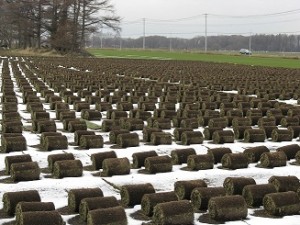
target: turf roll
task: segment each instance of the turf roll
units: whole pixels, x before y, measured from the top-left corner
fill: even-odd
[[[23,129],[23,125],[21,121],[3,121],[2,124],[2,133],[22,133]]]
[[[151,135],[151,144],[154,145],[171,145],[172,143],[172,135],[168,132],[153,132]]]
[[[220,163],[221,163],[221,160],[224,155],[228,153],[232,153],[231,149],[229,148],[222,147],[220,148],[215,148],[209,149],[207,150],[207,154],[212,155],[213,159],[214,157],[214,162],[215,164]]]
[[[198,144],[202,144],[203,142],[203,135],[201,131],[186,131],[182,133],[181,138],[181,143],[184,145]]]
[[[167,129],[171,129],[171,119],[169,118],[156,118],[153,122],[153,128]]]
[[[51,120],[39,120],[41,121],[37,121],[37,133],[50,132],[56,132],[56,125],[55,121]]]
[[[226,128],[228,125],[228,121],[227,117],[220,117],[218,118],[213,118],[209,119],[208,123],[208,127],[210,128],[217,127]]]
[[[258,125],[259,127],[270,126],[276,126],[276,122],[275,118],[271,117],[262,117],[262,118],[258,120]]]
[[[204,139],[207,140],[212,140],[212,136],[215,131],[220,131],[224,129],[216,127],[211,128],[207,127],[203,129]]]
[[[233,131],[229,130],[218,131],[218,130],[214,132],[212,136],[213,143],[216,144],[233,143],[234,143],[234,135]]]
[[[266,135],[264,129],[246,129],[244,133],[244,142],[250,143],[259,142],[264,142],[266,138]]]
[[[146,111],[142,111],[140,110],[136,112],[135,118],[138,119],[142,119],[144,121],[148,121],[146,120],[152,116],[151,112]]]
[[[125,111],[113,111],[111,114],[111,118],[112,120],[116,120],[122,118],[128,118],[128,113]]]
[[[190,200],[191,198],[191,194],[194,188],[205,187],[207,187],[207,185],[205,181],[201,179],[195,179],[197,180],[192,180],[178,181],[174,183],[174,190],[179,200],[181,200],[185,199]]]
[[[224,196],[214,197],[210,198],[208,205],[208,209],[210,218],[214,220],[222,222],[226,221],[230,221],[241,220],[246,219],[248,212],[247,205],[244,198],[242,196],[238,195],[234,195],[230,196]]]
[[[27,142],[24,136],[20,135],[22,136],[16,135],[18,136],[2,136],[2,152],[7,153],[17,151],[22,151],[27,150]]]
[[[83,173],[83,166],[81,161],[79,160],[63,160],[61,161],[56,161],[53,166],[53,177],[58,179],[66,177],[81,177]]]
[[[102,164],[104,160],[104,159],[113,158],[117,158],[117,156],[115,152],[113,151],[108,151],[104,152],[101,152],[92,154],[91,156],[92,166],[93,170],[97,170],[102,169]]]
[[[141,201],[141,208],[143,213],[147,216],[152,216],[153,214],[154,208],[157,204],[162,203],[174,201],[177,201],[178,199],[178,198],[174,191],[170,191],[172,192],[164,192],[156,193],[144,194]]]
[[[57,161],[70,160],[75,160],[75,158],[73,154],[71,153],[60,153],[58,154],[54,154],[48,155],[47,159],[48,163],[48,166],[51,172],[53,172],[54,167],[54,163]]]
[[[300,210],[300,201],[298,197],[297,193],[296,193],[292,191],[287,191],[289,192],[271,193],[266,195],[263,199],[263,204],[265,211],[269,214],[273,216],[281,216],[279,217],[290,215],[298,215]]]
[[[269,183],[274,185],[278,193],[279,192],[283,192],[292,191],[297,192],[297,191],[300,186],[299,179],[295,176],[271,176],[269,179]]]
[[[208,208],[208,204],[209,200],[213,197],[224,196],[226,195],[226,191],[224,187],[196,187],[198,188],[194,188],[191,194],[191,201],[194,208],[194,209],[199,210],[207,210]]]
[[[181,135],[184,133],[182,132],[189,131],[193,131],[193,129],[191,128],[175,128],[173,132],[174,138],[175,136],[175,141],[181,141]]]
[[[184,149],[176,149],[171,151],[171,156],[173,164],[178,164],[187,163],[187,160],[190,155],[196,155],[196,152],[194,148],[188,148]]]
[[[123,207],[119,206],[116,207],[106,208],[92,210],[88,212],[87,219],[87,225],[126,225],[128,224],[126,215],[125,210]]]
[[[192,205],[189,201],[185,200],[180,200],[182,201],[174,201],[162,203],[157,204],[154,208],[153,216],[153,220],[154,224],[165,225],[190,225],[194,224],[194,214]]]
[[[254,163],[258,162],[261,156],[261,154],[262,154],[266,152],[270,152],[270,150],[265,146],[258,146],[254,147],[245,149],[243,153],[247,156],[249,163]]]
[[[115,144],[117,143],[117,137],[120,133],[121,134],[129,133],[129,131],[125,129],[122,129],[118,130],[114,130],[110,131],[109,135],[109,139],[110,143]]]
[[[212,155],[208,154],[202,154],[200,155],[192,155],[188,156],[187,163],[187,167],[191,170],[196,171],[200,170],[213,169],[214,165],[214,159]]]
[[[22,154],[22,155],[6,156],[5,159],[5,172],[8,176],[10,173],[10,169],[12,164],[15,163],[32,162],[32,159],[30,155],[28,154]]]
[[[119,134],[117,137],[117,145],[122,148],[132,147],[136,147],[139,146],[139,137],[137,133],[122,133],[124,134]]]
[[[256,182],[253,178],[243,177],[226,177],[223,183],[223,187],[225,188],[227,195],[241,195],[243,191],[243,188],[247,185],[251,185],[256,184]]]
[[[38,112],[34,111],[32,114],[32,119],[35,120],[43,120],[41,119],[49,120],[50,118],[50,114],[47,112]]]
[[[235,135],[235,139],[244,139],[244,134],[245,130],[253,128],[250,126],[235,126],[233,129]]]
[[[40,145],[43,146],[45,145],[45,138],[49,136],[61,136],[62,134],[63,133],[55,132],[43,132],[40,137]]]
[[[65,224],[60,213],[56,211],[32,211],[30,212],[25,212],[21,213],[19,221],[17,221],[19,225],[42,225],[40,224],[47,225],[63,225]]]
[[[287,160],[295,159],[296,154],[299,150],[300,152],[300,146],[297,144],[289,144],[291,145],[287,145],[277,148],[276,151],[281,151],[285,153],[287,157]]]
[[[276,126],[261,126],[260,128],[265,130],[266,136],[267,139],[272,138],[272,134],[273,130],[278,130],[278,127]]]
[[[172,158],[166,155],[164,156],[159,156],[147,157],[144,162],[146,171],[151,174],[167,172],[171,172],[172,170]]]
[[[101,176],[107,177],[115,175],[125,175],[130,174],[130,163],[128,159],[129,158],[108,158],[103,160],[102,165],[103,170],[101,174]]]
[[[30,190],[26,191],[12,192],[7,192],[3,194],[3,199],[2,197],[4,212],[6,212],[9,216],[13,216],[15,213],[15,209],[18,203],[21,202],[41,202],[41,199],[39,194],[37,190]]]
[[[43,150],[48,151],[57,150],[68,149],[68,140],[66,136],[64,135],[61,135],[57,136],[46,136],[44,139],[44,145],[42,146]]]
[[[103,120],[101,127],[101,130],[104,132],[108,132],[112,130],[120,129],[120,127],[118,121],[109,119],[105,119],[107,120]]]
[[[85,198],[81,200],[79,208],[80,217],[85,221],[87,220],[87,216],[89,211],[93,210],[98,209],[108,208],[115,207],[119,206],[119,202],[117,201],[116,197],[112,196],[107,196],[109,197],[97,197]]]
[[[280,125],[283,127],[294,126],[298,126],[299,124],[299,118],[296,116],[292,117],[283,117],[280,122]]]
[[[11,164],[10,170],[10,174],[13,181],[15,182],[24,181],[28,181],[39,180],[40,178],[40,169],[37,162],[21,162],[19,163],[15,163]]]
[[[234,127],[241,126],[252,126],[252,122],[250,118],[246,117],[237,117],[233,118],[232,122],[232,126]]]
[[[250,185],[246,185],[243,189],[242,195],[244,198],[248,206],[253,208],[255,207],[259,207],[263,205],[263,199],[266,194],[274,193],[278,192],[273,184],[252,184]]]
[[[143,142],[149,142],[151,141],[151,137],[152,133],[157,132],[162,132],[162,129],[158,128],[151,128],[147,127],[143,129]]]
[[[19,225],[20,219],[22,213],[26,212],[43,211],[53,211],[55,210],[55,206],[54,206],[53,202],[19,202],[16,207],[16,213],[15,211],[16,216],[16,220]]]
[[[82,135],[80,138],[80,147],[86,149],[99,148],[103,148],[103,139],[102,135]]]
[[[272,141],[277,142],[288,141],[292,141],[293,137],[293,135],[292,131],[291,131],[287,129],[286,130],[280,129],[274,129],[272,132],[271,136],[272,140]]]
[[[99,188],[83,188],[79,189],[70,189],[68,192],[68,208],[73,212],[79,212],[79,207],[82,200],[86,198],[101,197],[103,197],[103,193],[101,189]]]
[[[75,131],[74,135],[74,139],[75,145],[79,146],[80,144],[80,139],[82,135],[95,135],[95,132],[93,131],[82,130],[78,130],[76,131]]]
[[[287,157],[285,153],[281,151],[279,152],[267,152],[262,154],[260,158],[260,165],[265,168],[269,168],[278,167],[286,166],[287,162]]]
[[[300,126],[288,126],[288,131],[289,129],[292,133],[293,131],[293,138],[298,138],[300,134]]]
[[[76,122],[80,122],[80,119],[72,118],[66,118],[62,121],[63,125],[63,128],[66,132],[67,130],[68,132],[69,124],[72,120],[73,124],[76,120]]]
[[[72,120],[70,121],[69,121],[68,125],[68,129],[66,129],[70,132],[74,132],[78,130],[87,130],[87,125],[85,121]]]
[[[144,121],[142,119],[130,118],[125,121],[124,126],[123,128],[130,131],[139,130],[143,130],[144,126]]]
[[[246,155],[242,153],[227,153],[222,157],[221,161],[223,169],[224,168],[230,169],[232,170],[244,168],[247,168],[249,163]]]
[[[132,164],[132,168],[137,169],[145,166],[145,164],[144,163],[146,158],[151,157],[158,156],[156,152],[156,151],[152,150],[154,151],[137,152],[132,154],[133,163]]]
[[[98,120],[98,121],[102,119],[102,115],[100,111],[96,110],[82,110],[81,113],[81,118],[87,120]]]
[[[181,120],[180,125],[181,128],[186,128],[197,129],[199,126],[198,119],[196,118],[185,118]]]
[[[140,205],[144,194],[150,194],[155,193],[155,190],[151,183],[145,183],[147,184],[143,184],[123,185],[121,188],[120,196],[121,194],[121,200],[122,206],[127,207],[133,207],[136,205]]]

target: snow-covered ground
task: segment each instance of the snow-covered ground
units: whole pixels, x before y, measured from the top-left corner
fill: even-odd
[[[181,170],[187,164],[179,165],[174,165],[172,172],[150,175],[139,173],[137,169],[132,169],[129,175],[116,176],[103,178],[99,176],[94,176],[98,171],[92,171],[84,170],[82,177],[57,179],[50,178],[48,173],[41,173],[40,180],[14,183],[9,182],[5,182],[9,176],[4,175],[2,172],[0,178],[0,200],[6,192],[29,190],[37,189],[43,202],[54,202],[56,209],[66,207],[68,203],[67,194],[68,189],[100,187],[105,196],[114,196],[118,199],[121,199],[119,191],[107,183],[112,183],[118,186],[129,184],[151,183],[157,192],[174,191],[174,182],[181,180],[205,179],[210,187],[222,186],[223,182],[226,177],[239,176],[250,177],[254,178],[257,184],[263,184],[268,183],[268,179],[274,175],[293,175],[300,176],[300,166],[292,165],[293,160],[290,160],[285,167],[279,167],[271,169],[267,169],[256,167],[256,164],[250,164],[248,168],[243,169],[231,170],[220,169],[221,164],[215,165],[213,169],[208,170],[192,171]],[[147,145],[143,142],[137,147],[122,149],[111,149],[112,144],[108,144],[109,137],[107,133],[95,129],[95,133],[103,136],[104,140],[104,147],[100,149],[79,150],[74,146],[69,145],[68,150],[59,150],[48,152],[42,151],[34,147],[40,142],[39,138],[40,134],[33,133],[24,129],[23,134],[27,141],[28,149],[22,153],[31,155],[33,161],[38,162],[40,168],[45,168],[48,166],[47,159],[48,155],[64,152],[73,153],[76,158],[81,160],[83,166],[88,166],[92,164],[90,155],[97,152],[102,152],[114,150],[118,157],[127,157],[132,163],[132,153],[150,150],[154,150],[160,155],[170,155],[171,150],[188,147],[176,144],[174,140],[172,145],[163,145],[155,146]],[[234,152],[243,152],[245,148],[263,145],[267,146],[272,152],[277,148],[291,143],[289,142],[281,142],[277,143],[269,141],[262,143],[245,143],[236,140],[233,144],[216,145],[204,140],[204,144],[190,145],[189,147],[194,148],[198,154],[205,154],[208,148],[224,147],[228,147]],[[259,209],[249,209],[247,220],[241,221],[228,222],[225,224],[232,225],[244,224],[253,225],[269,224],[278,225],[298,225],[300,220],[300,215],[286,216],[282,218],[270,218],[260,217],[253,215],[254,211]],[[22,117],[23,126],[27,127],[31,126],[30,115],[26,110],[26,105],[22,103],[21,93],[16,83],[14,83],[18,98],[19,103],[18,110]],[[140,205],[126,210],[129,225],[141,225],[144,221],[134,219],[129,215],[141,209]],[[66,132],[62,129],[62,122],[56,120],[57,130],[67,136],[69,143],[74,142],[74,133]],[[19,155],[21,152],[12,152],[7,154],[0,153],[0,171],[4,171],[5,167],[4,161],[6,156]],[[62,215],[67,224],[72,224],[70,219],[78,215],[76,214]],[[44,107],[50,114],[51,119],[55,119],[55,112],[50,110],[49,104],[44,103]],[[12,221],[16,218],[0,218],[0,225]],[[195,213],[195,225],[204,224],[198,221],[201,213]],[[136,131],[140,137],[142,140],[142,131]],[[0,201],[0,210],[3,209],[3,202]],[[101,125],[101,121],[91,121]],[[76,113],[76,117],[80,118],[80,113]],[[173,133],[173,129],[164,131]],[[0,75],[1,77],[2,64],[0,66]],[[296,104],[295,100],[289,103]],[[203,131],[203,127],[197,130]],[[297,143],[295,138],[292,142]],[[13,75],[11,79],[15,82]]]

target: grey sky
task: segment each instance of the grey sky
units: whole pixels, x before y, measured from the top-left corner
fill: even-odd
[[[300,0],[200,0],[110,0],[114,5],[116,10],[116,14],[122,18],[122,37],[138,37],[143,35],[143,18],[145,18],[146,35],[160,35],[176,37],[191,37],[199,35],[204,35],[205,25],[205,18],[204,14],[208,13],[208,35],[225,35],[236,34],[249,35],[250,33],[259,34],[265,33],[267,34],[272,33],[276,34],[281,33],[295,34],[300,34]],[[288,12],[285,13],[273,15],[281,12]],[[248,15],[258,15],[256,16],[248,17]]]

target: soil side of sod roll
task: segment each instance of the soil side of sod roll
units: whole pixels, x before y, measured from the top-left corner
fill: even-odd
[[[8,176],[10,173],[10,167],[13,163],[28,162],[32,162],[32,159],[30,155],[28,154],[22,154],[22,155],[6,156],[5,159],[5,169],[6,169],[5,171]]]
[[[58,154],[54,154],[48,155],[47,159],[48,163],[48,166],[51,172],[53,172],[54,164],[56,161],[71,160],[75,160],[75,158],[73,154],[71,153],[60,153]]]
[[[11,177],[14,182],[24,181],[28,181],[39,180],[40,178],[40,170],[39,166],[37,162],[22,162],[20,163],[15,163],[11,164],[10,173]]]
[[[300,146],[297,144],[289,144],[291,145],[287,145],[277,148],[276,151],[282,151],[286,154],[287,158],[287,160],[295,159],[295,156],[298,151],[300,151]]]
[[[117,158],[117,156],[115,152],[113,151],[106,151],[108,152],[103,152],[95,153],[91,155],[92,166],[93,170],[97,170],[102,169],[102,166],[104,159],[113,158]]]
[[[21,225],[64,225],[65,223],[62,218],[62,217],[59,212],[55,211],[34,211],[30,212],[25,212],[21,213],[19,221],[16,222]]]
[[[256,146],[258,147],[254,147],[245,149],[243,153],[248,157],[249,164],[250,163],[256,163],[258,162],[260,158],[262,153],[269,152],[271,151],[265,146]]]
[[[126,214],[124,208],[120,206],[116,206],[118,207],[105,208],[92,210],[88,212],[87,219],[87,225],[126,225],[128,224]]]
[[[224,155],[228,153],[232,153],[232,152],[230,148],[220,147],[222,148],[215,148],[209,149],[207,150],[207,154],[212,155],[214,159],[214,163],[217,164],[217,163],[221,163],[221,160]]]
[[[196,155],[196,152],[194,148],[188,148],[184,149],[176,149],[171,151],[171,155],[173,164],[178,164],[187,163],[187,160],[190,155]]]
[[[199,155],[190,155],[188,158],[187,162],[187,166],[190,170],[194,170],[195,171],[200,170],[213,169],[214,165],[214,159],[212,155],[210,154],[203,154]]]
[[[194,209],[199,210],[207,210],[208,208],[208,203],[211,197],[224,196],[226,195],[226,191],[224,187],[196,187],[198,188],[194,188],[191,194],[191,201],[193,205]]]
[[[151,157],[158,156],[156,152],[157,151],[146,151],[144,152],[137,152],[132,154],[133,161],[132,166],[132,168],[137,169],[145,166],[145,164],[144,163],[146,158]]]
[[[83,166],[81,161],[79,160],[63,160],[61,161],[56,161],[53,166],[53,177],[58,179],[66,177],[81,177],[83,173]]]
[[[286,166],[287,162],[287,157],[285,153],[281,151],[277,152],[268,152],[261,154],[260,161],[260,165],[265,168],[269,168],[278,167]]]
[[[179,200],[181,200],[185,199],[190,200],[191,194],[194,188],[203,187],[207,187],[207,185],[205,181],[201,179],[196,179],[198,180],[190,180],[182,181],[178,181],[174,183],[174,190],[176,194],[177,195]]]
[[[101,172],[101,176],[108,177],[108,176],[119,175],[125,175],[130,174],[130,163],[127,157],[124,158],[108,158],[103,160],[102,165],[103,171]]]
[[[246,155],[242,153],[225,153],[227,154],[223,155],[222,160],[221,158],[222,167],[225,168],[233,170],[237,169],[246,168],[247,168],[249,163]]]
[[[166,155],[164,156],[158,156],[148,157],[146,158],[144,163],[145,165],[145,169],[148,173],[153,174],[157,173],[170,172],[172,171],[173,166],[171,157],[170,157]]]
[[[258,207],[262,206],[263,202],[263,199],[266,194],[272,193],[276,193],[277,191],[274,185],[272,184],[254,184],[250,185],[246,185],[243,189],[242,195],[245,199],[246,203],[247,203],[248,207]]]
[[[274,185],[278,193],[279,192],[283,192],[292,191],[297,192],[298,188],[300,187],[300,183],[298,177],[294,176],[271,176],[268,181],[269,183]]]
[[[223,183],[223,187],[225,188],[227,195],[241,195],[244,187],[248,185],[252,185],[257,183],[256,182],[253,178],[243,177],[226,177]]]

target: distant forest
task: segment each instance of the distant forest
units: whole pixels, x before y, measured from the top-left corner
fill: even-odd
[[[250,49],[254,51],[264,51],[287,52],[300,52],[300,35],[288,35],[284,34],[272,35],[260,35],[246,36],[235,35],[229,36],[208,36],[208,51],[235,51],[243,48]],[[160,49],[183,50],[204,50],[205,42],[205,37],[195,37],[190,39],[178,38],[169,38],[162,36],[147,36],[145,39],[145,47],[148,49]],[[104,36],[98,35],[93,35],[89,40],[89,47],[117,48],[143,48],[143,37],[134,39],[130,38],[110,37],[103,35]]]

